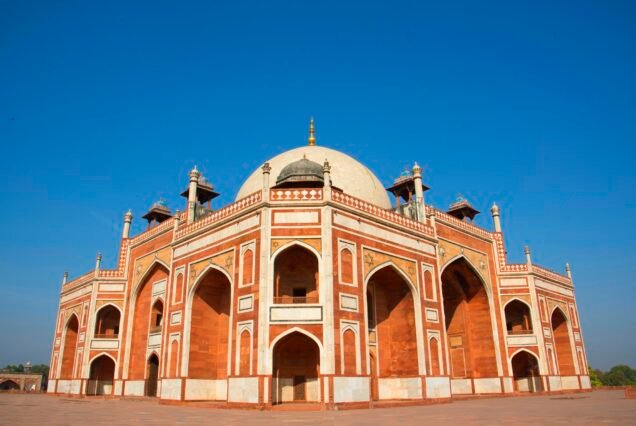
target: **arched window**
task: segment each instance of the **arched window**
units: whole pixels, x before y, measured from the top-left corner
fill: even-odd
[[[154,304],[151,310],[151,316],[150,331],[151,333],[155,332],[160,331],[163,323],[163,310],[164,308],[163,303],[159,298]]]
[[[254,257],[254,252],[250,249],[246,249],[243,254],[242,273],[242,284],[245,285],[252,284],[253,282]]]
[[[318,260],[312,252],[305,248],[297,245],[293,245],[282,252],[276,257],[274,268],[275,286],[274,303],[284,304],[295,303],[318,303]]]
[[[115,338],[119,336],[120,318],[120,311],[112,305],[108,305],[98,310],[95,326],[95,338]]]
[[[355,333],[351,329],[347,329],[342,335],[343,355],[343,369],[342,374],[351,376],[356,375],[356,340]]]
[[[518,300],[514,300],[506,305],[505,310],[506,325],[508,334],[514,335],[523,334],[532,334],[533,330],[529,306]]]
[[[350,249],[345,248],[340,251],[340,258],[341,278],[342,282],[348,284],[353,284],[353,255]]]

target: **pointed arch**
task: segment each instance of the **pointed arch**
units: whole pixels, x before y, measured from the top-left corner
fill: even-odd
[[[271,350],[273,359],[272,366],[272,400],[274,404],[296,401],[304,401],[319,402],[321,399],[320,360],[322,356],[322,349],[319,345],[319,341],[310,333],[298,328],[297,330],[288,330],[278,336],[271,344]]]
[[[75,368],[75,363],[77,356],[77,347],[79,335],[79,318],[77,314],[73,312],[69,316],[65,322],[62,339],[63,343],[63,347],[61,349],[62,357],[60,365],[60,371],[59,378],[64,379],[72,379]]]
[[[519,392],[540,392],[542,389],[542,383],[540,369],[539,357],[533,352],[522,347],[509,356],[510,371],[512,372],[513,376],[515,390]]]
[[[555,306],[551,313],[550,319],[550,323],[552,331],[552,336],[558,368],[558,374],[562,376],[569,376],[577,374],[577,370],[573,353],[571,335],[570,322],[566,314],[559,306]]]
[[[117,338],[119,335],[122,311],[118,306],[112,303],[107,303],[98,308],[95,313],[95,323],[93,331],[94,338]]]
[[[376,345],[377,364],[379,369],[379,377],[388,377],[396,375],[410,375],[425,374],[426,368],[422,328],[421,304],[417,287],[403,270],[393,262],[389,260],[374,267],[367,273],[363,285],[366,322],[369,329],[366,339],[370,333],[375,337]],[[370,365],[370,349],[367,343],[366,353],[368,365]]]
[[[225,379],[230,373],[232,346],[231,332],[232,328],[233,290],[233,281],[231,275],[224,269],[210,262],[200,273],[187,294],[186,305],[186,318],[181,367],[182,375],[193,378],[206,379]]]
[[[111,355],[105,352],[102,352],[92,357],[89,363],[89,378],[86,390],[87,395],[111,395],[113,392],[113,388],[114,380],[117,368],[117,362]]]
[[[533,334],[533,327],[532,308],[529,303],[517,297],[514,297],[506,302],[503,306],[504,316],[506,324],[506,329],[509,334]]]
[[[502,368],[498,346],[498,337],[494,313],[492,294],[486,280],[465,255],[457,255],[445,264],[441,271],[441,282],[446,334],[450,357],[450,373],[452,378],[475,378],[496,377],[501,375]]]
[[[273,303],[285,304],[292,303],[318,303],[320,299],[321,258],[316,249],[300,241],[292,241],[277,249],[271,258],[272,265]]]
[[[126,348],[128,348],[124,369],[124,379],[140,380],[145,379],[145,373],[147,365],[147,358],[146,356],[148,339],[151,331],[150,324],[150,318],[152,306],[155,301],[152,295],[152,288],[155,283],[164,281],[168,282],[170,277],[170,269],[166,264],[158,259],[155,259],[151,265],[142,276],[131,294],[130,301],[130,307],[128,313],[130,320],[127,326],[126,333]]]

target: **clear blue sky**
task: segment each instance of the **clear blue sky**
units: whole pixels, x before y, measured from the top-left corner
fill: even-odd
[[[64,2],[0,1],[0,224],[0,363],[48,362],[62,272],[68,269],[73,277],[92,269],[96,252],[103,251],[105,267],[115,266],[123,213],[130,207],[135,214],[134,233],[142,230],[141,216],[153,201],[163,197],[173,209],[185,207],[178,193],[186,186],[188,169],[197,164],[222,194],[215,207],[232,201],[242,181],[268,157],[305,143],[308,117],[316,116],[318,143],[347,152],[366,164],[387,184],[415,160],[424,166],[429,202],[444,209],[460,192],[484,212],[477,222],[490,228],[488,209],[493,200],[499,202],[510,260],[523,261],[523,245],[530,244],[535,262],[562,272],[565,262],[571,262],[589,359],[595,367],[607,368],[619,362],[636,366],[635,314],[636,173],[633,164],[636,149],[636,5],[629,1],[487,2],[305,2]]]

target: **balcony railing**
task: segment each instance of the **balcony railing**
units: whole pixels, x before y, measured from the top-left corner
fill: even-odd
[[[509,335],[530,335],[534,334],[533,331],[534,330],[529,330],[521,329],[519,330],[508,330],[507,333]]]
[[[282,296],[278,297],[274,297],[274,303],[277,304],[316,304],[319,302],[319,298],[316,296],[292,297],[294,296]]]
[[[116,339],[118,338],[118,334],[95,334],[95,336],[94,337],[98,339]]]
[[[149,330],[149,333],[152,334],[161,332],[162,328],[162,326],[160,325],[158,326],[151,326]]]

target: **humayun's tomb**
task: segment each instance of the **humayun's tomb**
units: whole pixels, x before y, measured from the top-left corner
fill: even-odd
[[[563,275],[534,264],[526,247],[524,264],[508,264],[498,206],[492,205],[493,230],[484,229],[471,223],[478,211],[461,197],[444,212],[426,204],[421,168],[417,164],[386,189],[369,169],[342,152],[316,145],[312,120],[308,145],[284,152],[262,165],[244,182],[233,203],[214,210],[210,202],[219,194],[195,167],[190,173],[183,211],[171,212],[163,203],[155,203],[145,215],[147,231],[131,236],[132,213],[125,213],[117,269],[102,269],[100,254],[93,270],[71,281],[64,273],[53,344],[48,392],[59,394],[158,397],[162,402],[217,401],[229,406],[265,408],[295,402],[312,402],[324,408],[368,407],[387,401],[422,402],[448,400],[456,396],[582,390],[590,388],[585,350],[569,265]]]

